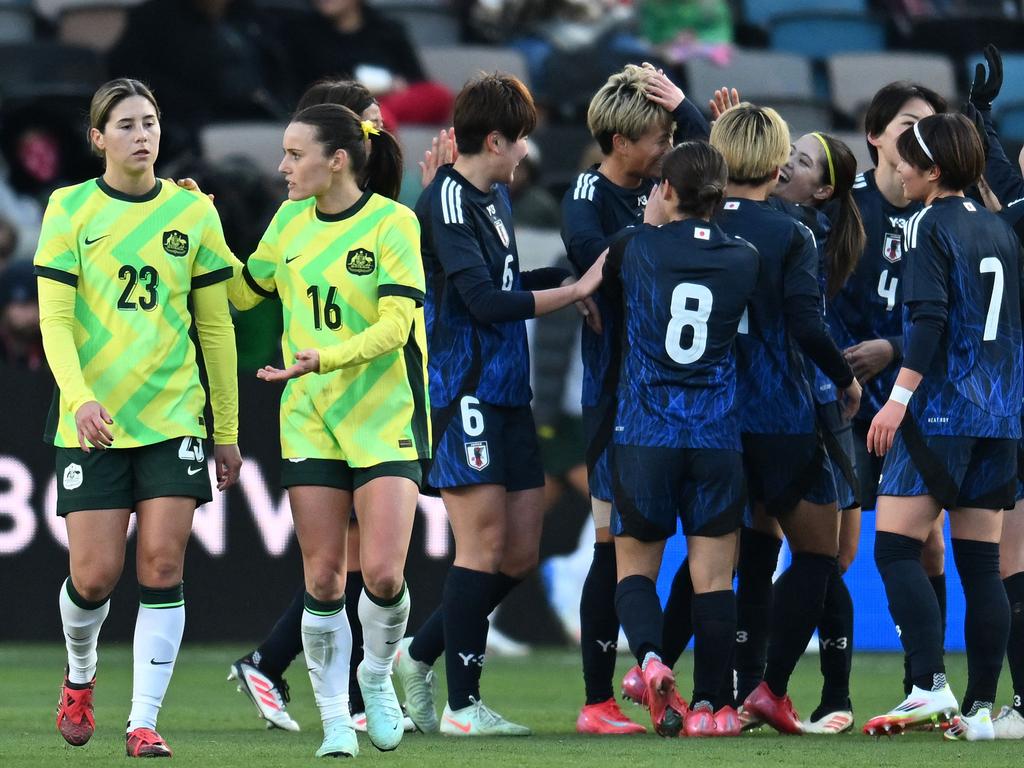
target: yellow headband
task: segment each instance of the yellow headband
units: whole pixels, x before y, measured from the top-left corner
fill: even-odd
[[[811,135],[815,136],[821,144],[824,150],[828,165],[830,185],[835,187],[836,181],[834,165],[829,145],[823,135],[819,132],[813,132]]]
[[[380,130],[378,130],[370,120],[362,120],[361,124],[364,140],[368,140],[370,135],[380,135]]]

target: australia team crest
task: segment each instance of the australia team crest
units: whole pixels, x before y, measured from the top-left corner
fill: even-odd
[[[181,257],[187,254],[189,250],[189,236],[176,229],[163,232],[162,242],[163,248],[171,256]]]
[[[489,465],[490,459],[487,441],[465,442],[467,462],[470,467],[480,472]]]
[[[888,262],[893,263],[899,262],[902,257],[902,235],[898,233],[886,233],[883,248],[883,256]]]

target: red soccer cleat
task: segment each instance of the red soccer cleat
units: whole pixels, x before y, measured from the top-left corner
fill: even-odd
[[[719,709],[715,714],[716,732],[715,736],[728,736],[726,737],[739,736],[742,732],[742,725],[736,709],[731,706],[727,705]]]
[[[93,734],[95,729],[93,694],[95,683],[95,677],[82,687],[73,687],[65,675],[58,704],[56,727],[66,741],[73,746],[81,746],[87,743]]]
[[[158,733],[151,729],[140,727],[126,733],[126,754],[130,757],[172,757],[172,752],[168,745]]]
[[[689,709],[684,720],[683,733],[688,737],[714,737],[718,735],[715,715],[711,704],[706,701],[702,701]]]
[[[743,703],[743,708],[752,715],[762,720],[782,734],[799,735],[804,732],[799,717],[793,707],[790,697],[786,695],[779,697],[774,694],[763,680],[751,693]]]
[[[637,705],[647,707],[647,689],[644,681],[643,674],[639,665],[634,665],[627,672],[622,681],[622,694],[624,698]]]
[[[629,720],[621,710],[613,697],[603,702],[584,706],[579,714],[576,724],[576,732],[582,734],[607,735],[633,735],[646,733],[646,727]]]
[[[664,737],[676,737],[682,729],[684,719],[687,713],[687,704],[678,696],[672,671],[660,661],[653,658],[648,661],[643,673],[652,723],[657,734]]]

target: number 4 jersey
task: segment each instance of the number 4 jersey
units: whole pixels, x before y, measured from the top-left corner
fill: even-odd
[[[225,243],[218,215],[207,197],[158,180],[152,191],[140,196],[126,195],[110,188],[99,178],[56,190],[50,197],[34,262],[37,276],[75,286],[77,293],[72,330],[84,381],[96,398],[112,415],[116,448],[133,448],[185,436],[206,437],[203,415],[207,396],[200,383],[194,347],[189,335],[192,319],[188,303],[189,291],[231,278],[233,258]],[[58,410],[52,411],[46,437],[59,447],[78,447],[74,415],[62,394]]]
[[[387,461],[416,460],[428,456],[425,332],[423,317],[424,278],[419,249],[419,226],[411,209],[382,196],[367,192],[352,207],[334,216],[317,211],[315,198],[283,202],[241,275],[254,293],[269,297],[276,290],[282,301],[284,326],[282,344],[285,366],[293,364],[296,351],[341,345],[379,321],[378,299],[389,296],[409,298],[417,302],[410,335],[403,347],[382,353],[367,362],[320,374],[311,374],[289,380],[282,396],[280,419],[282,457],[286,459],[320,458],[345,460],[353,467],[368,467]]]
[[[924,434],[1006,438],[1020,438],[1020,416],[1024,394],[1022,360],[1021,286],[1019,242],[1007,225],[976,202],[956,196],[938,199],[911,218],[906,227],[906,263],[904,267],[904,296],[907,333],[915,305],[924,301],[944,308],[947,316],[941,343],[908,407]]]
[[[759,253],[747,241],[726,234],[717,226],[695,218],[655,227],[645,225],[613,246],[608,256],[606,276],[619,275],[625,312],[625,333],[614,441],[629,445],[740,450],[738,413],[736,407],[736,363],[733,348],[738,326],[758,281]]]

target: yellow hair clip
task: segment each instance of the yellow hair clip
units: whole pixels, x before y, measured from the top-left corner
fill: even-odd
[[[370,135],[380,135],[380,130],[376,128],[374,124],[369,120],[362,120],[361,124],[364,140],[368,140]]]

